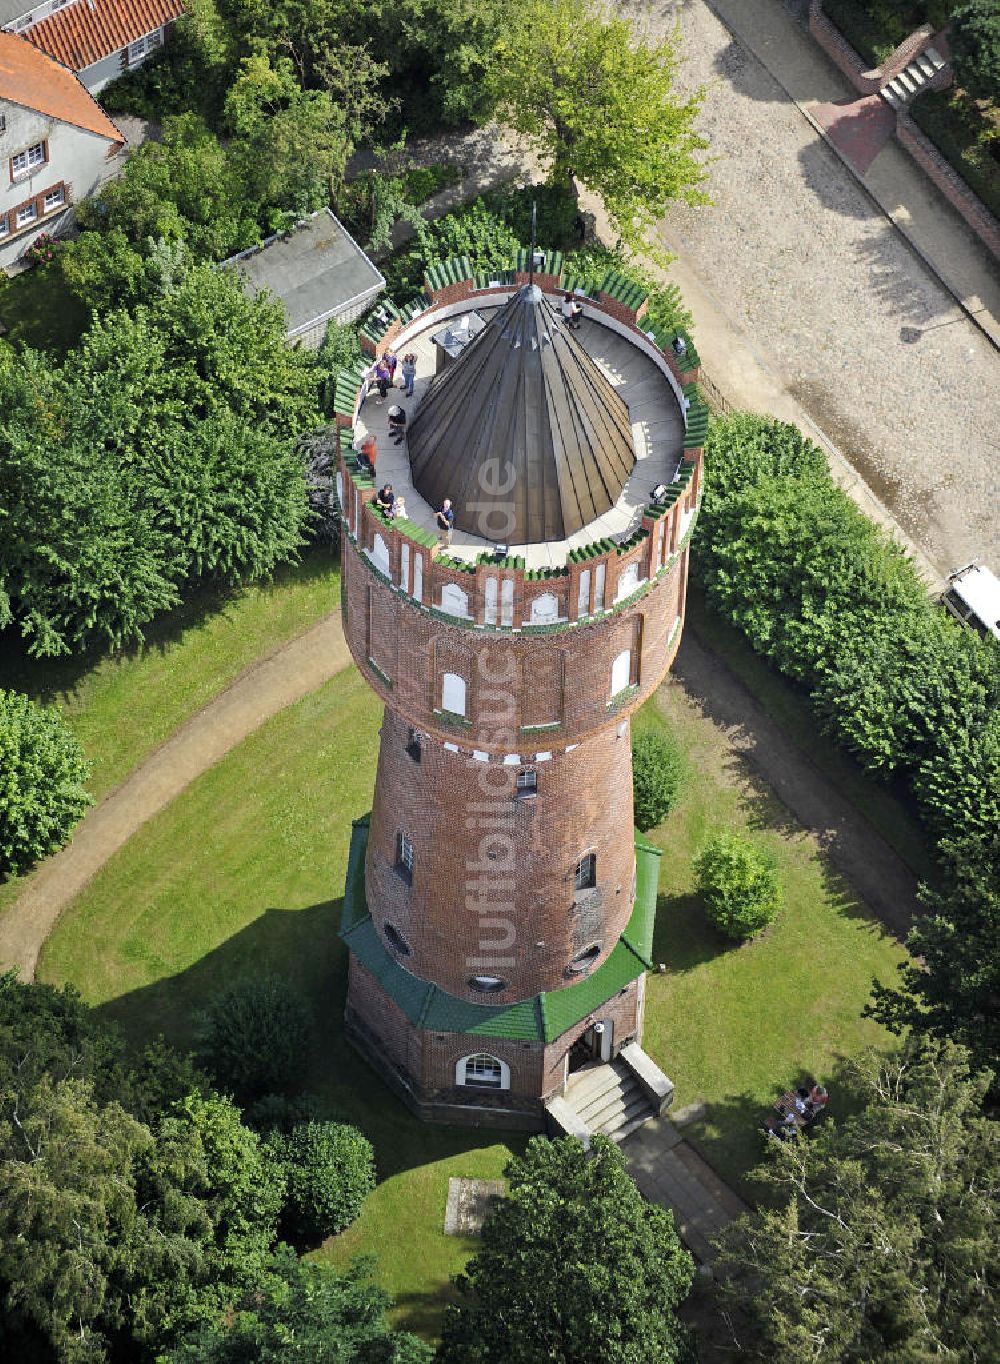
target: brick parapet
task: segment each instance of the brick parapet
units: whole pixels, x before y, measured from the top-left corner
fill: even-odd
[[[823,11],[822,0],[810,0],[809,15],[809,28],[813,37],[843,74],[849,79],[859,93],[866,95],[877,93],[929,47],[934,46],[946,60],[945,75],[942,82],[941,72],[932,83],[933,88],[942,88],[950,82],[953,74],[948,61],[950,50],[944,33],[935,31],[931,25],[923,25],[907,36],[879,66],[869,69],[860,55],[841,31]]]
[[[494,630],[459,624],[455,619],[420,606],[396,588],[348,540],[343,552],[344,616],[345,635],[357,663],[386,704],[406,715],[411,724],[467,747],[496,751],[491,727],[480,712],[475,664],[481,656],[516,678],[515,730],[538,723],[529,679],[543,656],[557,660],[572,684],[565,693],[557,720],[562,741],[574,742],[623,718],[643,703],[661,681],[679,642],[687,552],[686,542],[658,574],[610,612],[554,630]],[[460,721],[443,713],[441,702],[444,672],[456,673],[467,683],[466,720]],[[634,649],[634,691],[613,704],[610,689],[613,660],[625,649]],[[550,581],[530,584],[541,591],[551,586]]]

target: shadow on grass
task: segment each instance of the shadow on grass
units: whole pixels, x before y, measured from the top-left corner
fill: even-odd
[[[738,950],[740,946],[717,931],[707,919],[703,902],[697,894],[658,897],[653,943],[654,961],[665,965],[670,973],[679,973],[691,970],[728,952]]]
[[[305,551],[300,563],[281,565],[270,580],[231,586],[207,582],[199,585],[181,605],[149,622],[144,628],[144,640],[113,652],[99,648],[61,658],[33,658],[27,653],[26,643],[14,627],[0,632],[0,687],[17,690],[44,704],[50,704],[71,694],[84,676],[107,659],[128,660],[152,652],[163,653],[181,641],[186,633],[201,626],[211,617],[228,611],[246,589],[253,587],[267,595],[279,591],[291,581],[303,584],[317,581],[329,572],[336,560],[325,547],[315,546]]]
[[[176,1046],[192,1046],[202,1011],[221,992],[242,978],[269,972],[285,976],[301,992],[313,1015],[313,1036],[305,1089],[318,1097],[330,1116],[340,1117],[360,1127],[375,1145],[379,1180],[384,1181],[407,1170],[508,1139],[506,1134],[496,1129],[438,1126],[418,1122],[344,1038],[343,1019],[347,981],[347,950],[338,935],[343,900],[338,898],[297,910],[272,908],[184,971],[118,997],[95,1010],[102,1019],[120,1027],[131,1045],[139,1047],[161,1033]],[[511,1142],[519,1145],[525,1138],[519,1133]]]
[[[802,1139],[808,1140],[830,1123],[837,1123],[860,1111],[866,1101],[853,1061],[839,1054],[827,1072],[820,1076],[802,1061],[790,1065],[780,1074],[774,1075],[769,1096],[763,1103],[755,1094],[734,1092],[717,1101],[705,1104],[696,1118],[680,1129],[688,1142],[736,1193],[752,1206],[774,1204],[775,1196],[771,1189],[752,1177],[754,1170],[766,1164],[769,1143],[774,1140],[764,1130],[768,1119],[775,1116],[773,1105],[785,1092],[819,1081],[826,1086],[830,1094],[830,1102],[825,1112],[812,1128],[803,1133]]]

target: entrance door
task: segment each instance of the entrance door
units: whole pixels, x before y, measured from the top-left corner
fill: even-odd
[[[610,1062],[612,1058],[614,1024],[612,1019],[597,1020],[593,1027],[593,1051],[594,1057],[604,1063]]]

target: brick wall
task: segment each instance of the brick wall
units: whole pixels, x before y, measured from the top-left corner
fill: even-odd
[[[483,762],[425,736],[418,763],[409,753],[410,725],[387,709],[384,717],[366,866],[368,907],[387,947],[406,969],[473,1003],[509,1003],[580,979],[567,971],[574,956],[596,944],[601,948],[590,969],[607,959],[632,912],[634,873],[631,752],[629,723],[623,720],[568,751],[542,748],[550,740],[539,735],[522,744],[523,765]],[[596,853],[596,887],[578,892],[573,884],[577,863],[589,852]],[[508,988],[486,996],[469,985],[473,975],[497,976]],[[516,795],[516,773],[533,767],[538,787],[535,796]],[[404,833],[415,851],[412,879],[399,865],[399,833]],[[398,933],[410,951],[394,949]],[[552,756],[537,762],[536,751],[550,752]]]
[[[1000,222],[974,193],[904,110],[897,113],[896,135],[900,142],[993,254],[1000,257]]]
[[[559,718],[558,740],[563,746],[608,724],[612,663],[618,654],[638,641],[637,693],[627,707],[631,712],[655,690],[669,666],[678,638],[670,639],[677,617],[683,613],[682,589],[687,549],[641,599],[621,610],[559,632],[543,634],[494,632],[483,633],[435,618],[380,580],[353,544],[344,544],[342,568],[345,606],[345,634],[356,661],[382,699],[420,728],[470,747],[496,751],[495,722],[480,712],[479,692],[488,674],[505,677],[514,705],[510,724],[516,739],[506,751],[519,751],[521,727],[539,723],[540,706],[550,719]],[[466,724],[457,725],[441,714],[443,673],[456,672],[466,680]],[[541,700],[534,695],[532,678],[545,668],[555,678],[552,650],[563,654],[560,691]],[[384,678],[374,673],[367,662],[372,655]],[[605,601],[611,603],[614,588],[609,584]],[[525,585],[540,591],[551,583]],[[643,552],[649,556],[649,542],[643,541]]]

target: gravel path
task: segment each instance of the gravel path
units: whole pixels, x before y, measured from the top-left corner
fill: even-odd
[[[727,312],[794,397],[839,448],[942,572],[977,556],[1000,567],[1000,366],[995,352],[759,61],[733,37],[703,0],[658,0],[650,13],[652,25],[664,33],[680,22],[686,58],[680,83],[709,85],[701,125],[712,141],[712,208],[673,208],[664,223],[664,238],[724,302]],[[779,9],[779,0],[755,0]]]
[[[79,823],[70,845],[45,861],[29,879],[22,894],[0,920],[0,969],[18,968],[24,980],[33,979],[41,948],[62,912],[87,883],[146,821],[165,807],[181,791],[265,721],[318,687],[351,662],[338,610],[300,636],[246,671],[214,700],[179,729]]]

